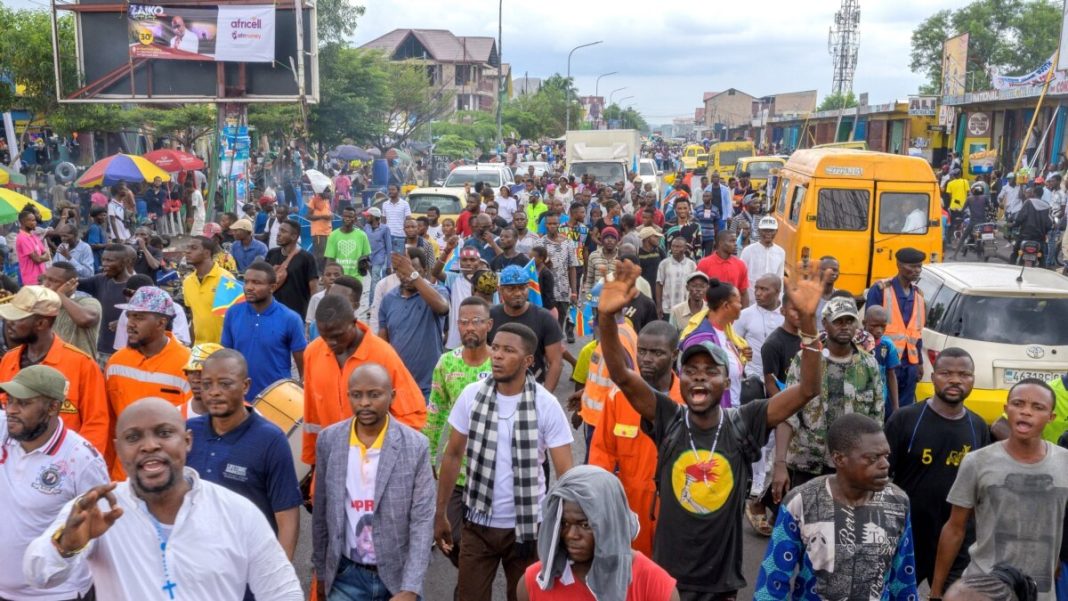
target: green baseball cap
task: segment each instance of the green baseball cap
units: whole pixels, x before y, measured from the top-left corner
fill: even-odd
[[[17,399],[26,399],[41,396],[56,400],[62,401],[66,399],[69,383],[65,376],[57,370],[51,367],[43,365],[35,365],[23,369],[17,373],[11,381],[0,383],[0,389]]]

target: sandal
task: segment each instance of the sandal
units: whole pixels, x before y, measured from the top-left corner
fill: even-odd
[[[747,502],[745,506],[745,516],[756,533],[764,537],[770,537],[773,531],[773,527],[769,522],[767,518],[766,512],[755,513],[751,505]]]

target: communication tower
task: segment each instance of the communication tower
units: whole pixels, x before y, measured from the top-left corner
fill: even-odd
[[[836,12],[833,26],[829,29],[828,46],[829,52],[832,56],[834,73],[831,93],[845,96],[852,92],[854,75],[856,67],[859,45],[859,29],[860,15],[859,0],[842,0],[840,9]]]

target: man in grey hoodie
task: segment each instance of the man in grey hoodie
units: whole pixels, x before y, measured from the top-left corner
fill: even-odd
[[[680,601],[674,578],[642,553],[631,549],[630,544],[638,529],[637,517],[629,510],[621,483],[615,476],[600,467],[586,465],[575,467],[565,473],[549,491],[543,502],[543,519],[538,530],[537,545],[540,561],[529,567],[517,588],[518,601],[552,601],[558,599],[572,599],[579,592],[588,592],[598,601],[625,601],[629,599],[640,599],[644,601]]]

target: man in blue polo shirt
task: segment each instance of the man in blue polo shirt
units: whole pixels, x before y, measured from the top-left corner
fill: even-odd
[[[301,316],[275,300],[272,290],[278,278],[273,266],[261,260],[250,264],[245,273],[244,286],[245,302],[237,304],[228,309],[224,318],[221,342],[223,346],[239,351],[248,360],[251,385],[247,391],[247,399],[253,399],[265,388],[278,380],[292,377],[291,357],[295,364],[301,379],[303,379],[303,351],[307,345]]]
[[[284,433],[275,425],[244,404],[245,395],[250,385],[246,360],[239,352],[231,349],[220,349],[204,360],[201,375],[201,395],[208,414],[189,419],[186,426],[192,434],[193,443],[185,464],[197,471],[201,478],[222,486],[248,499],[262,511],[275,532],[288,557],[292,560],[297,542],[299,529],[299,511],[302,501],[289,443]]]

